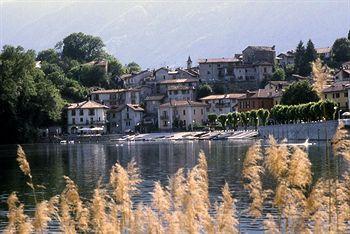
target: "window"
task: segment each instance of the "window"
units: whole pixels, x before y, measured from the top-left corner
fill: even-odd
[[[183,111],[183,115],[186,115],[186,111],[184,109]]]
[[[336,98],[339,98],[340,97],[340,93],[336,93]]]
[[[264,73],[268,72],[267,71],[267,68],[265,66],[264,68]]]
[[[196,114],[195,108],[193,111],[194,115]]]
[[[83,122],[83,118],[80,118],[80,122]]]
[[[210,74],[210,71],[207,71],[207,74]]]
[[[75,124],[75,118],[72,118],[72,123]]]
[[[348,97],[348,92],[345,92],[344,95],[344,97]]]
[[[89,109],[89,115],[95,115],[95,110],[93,109]]]
[[[93,123],[93,118],[91,116],[90,121],[90,123]]]
[[[76,115],[76,111],[74,109],[71,111],[71,115],[74,116]]]
[[[126,116],[127,119],[131,118],[129,117],[129,113],[127,113]]]
[[[80,109],[79,112],[80,115],[85,115],[83,113],[83,109]]]
[[[178,91],[176,89],[174,92],[174,95],[177,95],[178,93]]]
[[[115,118],[116,116],[115,112],[114,114],[113,112],[112,117]]]
[[[203,109],[201,109],[201,115],[205,114],[204,113]]]
[[[325,99],[327,99],[327,94],[325,94]]]

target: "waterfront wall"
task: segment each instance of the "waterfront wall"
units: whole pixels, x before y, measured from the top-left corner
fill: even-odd
[[[338,124],[338,120],[333,120],[334,121],[304,123],[292,124],[273,125],[265,126],[258,127],[259,134],[261,138],[268,138],[269,135],[273,135],[275,139],[282,139],[286,138],[289,140],[305,140],[309,138],[311,140],[326,140],[332,138],[337,128]]]

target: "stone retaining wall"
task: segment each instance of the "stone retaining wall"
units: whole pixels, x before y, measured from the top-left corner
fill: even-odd
[[[305,140],[309,138],[311,140],[322,140],[331,139],[335,132],[338,125],[338,120],[332,120],[334,121],[318,122],[292,124],[274,125],[258,127],[259,134],[261,138],[267,138],[270,134],[274,136],[274,138],[278,139],[282,139],[286,138],[289,140]]]

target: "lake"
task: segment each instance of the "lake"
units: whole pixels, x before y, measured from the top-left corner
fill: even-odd
[[[245,212],[249,205],[248,193],[244,191],[241,181],[241,173],[243,161],[248,148],[254,141],[181,141],[177,142],[143,142],[116,144],[77,144],[71,145],[49,144],[40,144],[22,145],[30,163],[35,184],[43,184],[47,189],[39,192],[38,198],[48,198],[53,195],[60,193],[64,187],[63,175],[67,175],[77,183],[81,195],[85,198],[89,199],[100,178],[104,182],[108,182],[110,169],[118,161],[124,166],[134,157],[139,167],[143,181],[140,186],[140,194],[134,197],[135,203],[142,201],[146,203],[150,201],[150,195],[155,181],[160,180],[163,185],[167,184],[168,177],[176,172],[181,167],[192,168],[196,163],[199,150],[203,149],[207,157],[209,173],[209,185],[210,197],[212,201],[217,200],[222,186],[227,181],[234,197],[238,200],[236,204],[240,221],[240,228],[242,232],[259,232],[263,231],[262,220],[253,220]],[[7,197],[12,191],[17,191],[21,201],[25,203],[27,212],[33,211],[33,199],[30,188],[26,184],[26,179],[19,169],[16,160],[16,145],[7,146],[0,146],[0,231],[6,225]],[[313,165],[312,170],[316,179],[325,172],[326,165],[324,152],[326,147],[324,142],[308,147],[309,156]],[[275,212],[271,204],[267,202],[264,208],[264,215]],[[263,182],[269,185],[272,180],[265,178]]]

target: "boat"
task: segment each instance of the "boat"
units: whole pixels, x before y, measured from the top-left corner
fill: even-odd
[[[67,140],[62,140],[61,139],[60,144],[67,144]]]

